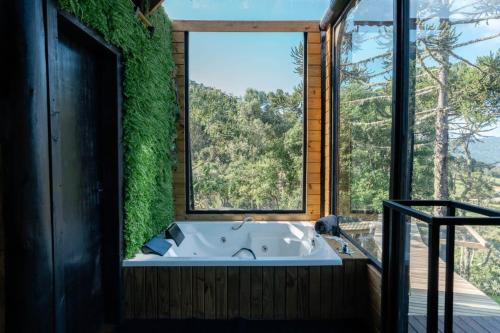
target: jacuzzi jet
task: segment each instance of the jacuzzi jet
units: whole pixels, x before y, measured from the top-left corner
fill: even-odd
[[[265,252],[267,252],[268,248],[266,245],[263,245],[262,247],[262,251]]]
[[[226,237],[222,236],[220,240],[221,240],[222,243],[225,243],[226,241]]]

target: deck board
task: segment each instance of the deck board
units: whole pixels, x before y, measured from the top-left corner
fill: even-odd
[[[500,305],[468,281],[456,273],[454,275],[454,309],[453,332],[462,333],[478,332],[479,333],[500,332]],[[410,283],[409,310],[409,331],[414,332],[426,332],[427,291],[428,257],[428,247],[424,243],[418,234],[414,231],[411,238]],[[441,258],[439,261],[439,300],[438,304],[439,318],[439,331],[444,333],[444,315],[445,263]]]
[[[453,327],[453,332],[460,333],[495,333],[499,332],[500,326],[499,317],[495,316],[483,316],[463,315],[458,316],[454,316]],[[409,315],[408,330],[409,332],[418,333],[426,333],[426,316],[422,315]],[[438,328],[439,332],[444,332],[444,316],[438,316],[439,323]]]
[[[500,305],[493,300],[472,284],[456,273],[454,275],[454,314],[458,316],[474,314],[476,316],[500,316]],[[423,242],[413,238],[411,242],[410,279],[410,284],[409,315],[422,315],[426,314],[427,297],[427,275],[428,271],[427,264],[427,247]],[[440,259],[439,276],[439,314],[444,315],[444,297],[445,275],[445,262]]]

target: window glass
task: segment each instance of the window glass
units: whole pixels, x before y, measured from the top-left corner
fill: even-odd
[[[411,49],[414,53],[410,61],[410,80],[412,89],[410,95],[410,112],[414,119],[413,134],[412,199],[453,199],[496,209],[500,209],[500,128],[499,124],[500,80],[500,5],[499,1],[465,0],[411,0]],[[500,308],[495,302],[500,302],[500,227],[457,226],[456,230],[455,267],[455,306],[455,315],[488,315],[493,311],[499,314]],[[422,223],[413,221],[411,228],[411,262],[420,262],[422,257],[419,253],[421,248],[426,249],[428,228]],[[425,309],[425,301],[426,285],[412,286],[410,301],[410,313],[419,313]],[[445,235],[443,231],[442,238],[441,260],[445,261]],[[439,215],[444,214],[444,207],[437,207],[432,213]]]
[[[391,157],[392,53],[393,46],[392,11],[392,1],[364,0],[355,3],[336,27],[335,32],[337,50],[336,63],[337,70],[338,116],[338,130],[337,135],[338,145],[337,170],[337,214],[341,217],[342,229],[360,242],[363,247],[376,257],[381,257],[381,226],[382,200],[388,199]]]
[[[187,153],[190,160],[190,205],[192,210],[244,210],[299,211],[303,209],[304,187],[304,38],[304,33],[200,33],[189,33],[189,63],[188,138],[190,146]]]

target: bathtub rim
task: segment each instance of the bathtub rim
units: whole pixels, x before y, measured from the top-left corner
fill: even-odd
[[[320,235],[316,234],[325,247],[329,248],[335,256],[328,258],[305,258],[300,256],[278,257],[261,257],[257,259],[222,257],[163,257],[157,256],[152,258],[136,259],[142,252],[138,252],[133,258],[122,260],[122,268],[131,267],[260,267],[291,267],[295,266],[299,267],[310,266],[340,266],[344,263],[338,252]],[[262,221],[253,221],[247,223],[258,224],[276,223],[289,224],[299,224],[314,227],[310,221],[274,221],[264,220]],[[212,223],[237,224],[242,221],[198,221],[180,220],[173,223],[188,224],[199,224]]]

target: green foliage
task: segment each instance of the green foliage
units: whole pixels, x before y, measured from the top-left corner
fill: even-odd
[[[176,90],[173,78],[174,65],[172,53],[171,24],[162,8],[149,18],[155,29],[153,37],[135,16],[132,2],[127,0],[59,0],[60,7],[77,17],[90,27],[101,33],[104,39],[121,50],[123,62],[124,131],[125,219],[124,231],[125,257],[132,257],[146,240],[161,232],[173,219],[172,166],[175,156],[174,150],[176,133],[175,120],[179,110],[176,99]]]
[[[292,94],[279,90],[267,93],[249,88],[242,98],[233,96],[216,89],[191,81],[190,86],[190,137],[192,165],[192,180],[195,209],[225,209],[229,208],[246,209],[300,209],[302,204],[303,126],[303,91],[298,87]]]

